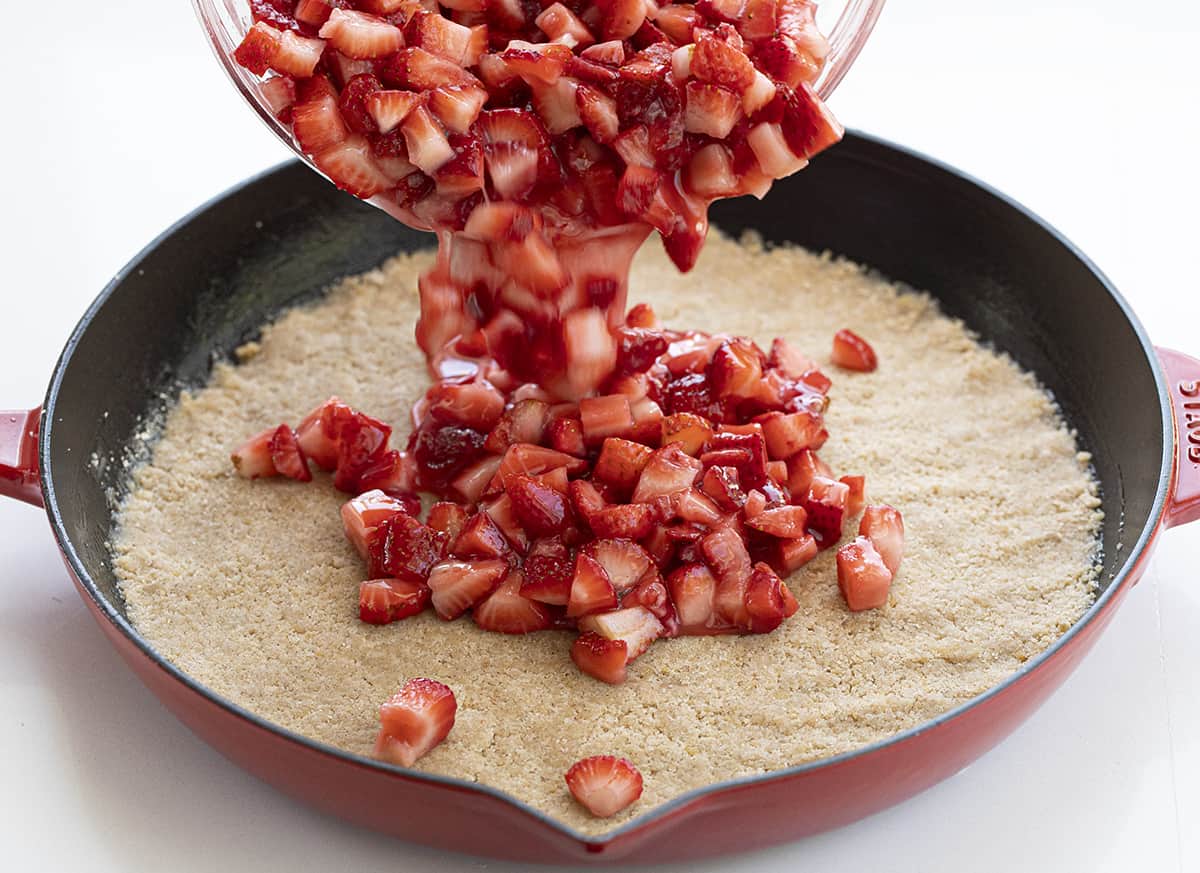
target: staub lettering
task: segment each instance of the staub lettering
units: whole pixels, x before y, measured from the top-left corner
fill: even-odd
[[[1181,404],[1184,413],[1183,418],[1187,433],[1187,456],[1189,461],[1195,465],[1200,466],[1200,400],[1190,400]],[[1180,381],[1177,386],[1180,395],[1184,398],[1200,398],[1200,380]]]
[[[1178,389],[1181,395],[1191,398],[1196,397],[1200,397],[1200,380],[1179,382]]]

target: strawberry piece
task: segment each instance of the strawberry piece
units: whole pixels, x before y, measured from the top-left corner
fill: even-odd
[[[621,494],[627,495],[632,493],[653,452],[649,447],[627,440],[614,437],[605,439],[593,471],[595,478],[612,486]]]
[[[367,537],[368,573],[373,578],[396,578],[416,582],[424,582],[429,576],[433,566],[443,558],[446,552],[447,535],[426,526],[408,514],[398,514],[381,520]]]
[[[529,82],[532,93],[532,104],[551,135],[558,135],[578,127],[583,124],[577,104],[576,94],[579,84],[577,80],[565,75],[558,75],[550,85],[535,78]]]
[[[721,524],[724,518],[715,502],[710,499],[701,491],[693,488],[673,494],[674,511],[677,516],[685,521],[711,527]]]
[[[781,130],[790,150],[800,158],[809,158],[840,140],[844,133],[843,129],[816,95],[809,83],[803,82],[795,89],[782,84],[778,87],[774,100],[782,104]]]
[[[458,618],[467,610],[487,597],[510,572],[507,562],[500,560],[479,560],[475,561],[445,561],[434,566],[428,576],[428,584],[434,609],[443,620],[452,620]]]
[[[691,43],[695,26],[700,23],[700,17],[695,7],[688,4],[677,4],[671,3],[656,9],[648,8],[648,16],[653,16],[654,24],[673,42],[682,46]]]
[[[318,28],[327,20],[335,7],[339,5],[335,0],[300,0],[295,5],[295,17],[297,21]]]
[[[749,488],[761,488],[768,481],[767,466],[768,455],[765,440],[761,432],[735,433],[726,430],[714,435],[709,442],[709,450],[699,457],[703,466],[733,466],[737,468],[742,486]]]
[[[557,550],[549,553],[539,544],[534,544],[524,564],[524,581],[521,588],[521,596],[543,603],[561,606],[566,606],[569,601],[574,572],[574,559],[561,543],[557,543]]]
[[[627,645],[624,640],[609,640],[595,633],[587,632],[578,637],[572,645],[570,656],[580,671],[609,684],[621,684],[627,679]]]
[[[691,74],[701,81],[724,87],[739,95],[754,82],[754,66],[743,52],[712,33],[700,31],[696,35],[695,45],[691,65]]]
[[[778,0],[745,0],[739,15],[733,22],[742,36],[748,41],[752,41],[769,37],[776,32],[776,21]]]
[[[385,20],[376,16],[352,10],[337,8],[332,11],[330,16],[320,30],[318,34],[339,52],[348,57],[358,59],[380,58],[397,52],[404,47],[404,33],[397,27]]]
[[[420,95],[409,91],[387,90],[380,90],[369,95],[364,102],[366,110],[381,133],[386,134],[395,129],[420,102]]]
[[[633,497],[633,503],[647,503],[658,497],[675,493],[692,487],[704,467],[700,461],[687,455],[678,445],[672,444],[657,450],[652,454],[640,476]]]
[[[589,525],[596,536],[603,538],[622,538],[634,540],[642,538],[650,534],[655,524],[655,519],[650,506],[643,503],[607,506],[587,519]]]
[[[344,119],[351,130],[355,133],[364,135],[378,133],[379,130],[367,107],[367,102],[371,95],[382,90],[382,86],[374,73],[363,73],[351,77],[344,86],[339,96],[338,105]]]
[[[749,492],[743,508],[743,515],[747,522],[757,517],[766,509],[767,500],[762,491],[755,489]]]
[[[521,571],[512,571],[492,594],[475,606],[472,615],[475,624],[484,630],[500,633],[519,635],[552,628],[555,624],[553,613],[544,605],[522,595],[524,577]]]
[[[577,419],[564,417],[551,421],[547,429],[547,435],[551,447],[555,450],[571,456],[583,457],[586,452],[581,421]]]
[[[487,512],[476,512],[466,523],[450,547],[450,552],[458,557],[488,559],[503,558],[511,551],[508,541],[503,533]]]
[[[579,84],[575,92],[576,106],[579,119],[596,141],[602,144],[612,143],[619,131],[618,109],[616,101],[598,88],[585,84]]]
[[[292,131],[297,143],[306,154],[312,155],[320,153],[347,139],[350,133],[339,111],[336,94],[326,78],[320,77],[305,83],[298,91],[299,101],[292,107]]]
[[[535,445],[541,442],[545,433],[549,410],[549,405],[543,401],[535,399],[525,399],[517,402],[505,410],[489,434],[484,446],[487,451],[502,454],[512,445],[522,443]]]
[[[479,459],[486,436],[479,431],[456,425],[441,425],[427,418],[410,437],[409,450],[419,467],[421,484],[429,490],[437,490],[452,482],[457,490],[470,500],[470,496],[458,486],[465,471],[478,472],[472,467]],[[470,485],[475,483],[467,482],[463,485]]]
[[[628,397],[618,394],[599,397],[584,398],[579,401],[579,409],[585,440],[594,444],[603,441],[607,438],[627,435],[634,425]]]
[[[649,370],[668,349],[668,342],[661,330],[641,327],[627,323],[626,327],[618,330],[619,341],[618,362],[618,372],[625,374],[641,374]],[[649,310],[649,318],[654,319],[653,311]],[[594,301],[597,305],[601,305],[599,301]]]
[[[676,610],[664,580],[652,564],[638,583],[623,599],[623,606],[641,606],[653,614],[663,627],[663,637],[672,638],[679,635],[680,624]]]
[[[453,692],[442,683],[423,678],[410,679],[400,691],[385,702],[380,709],[381,728],[375,746],[375,756],[398,766],[411,767],[419,759],[445,740],[454,725],[457,705]]]
[[[376,472],[375,465],[386,453],[391,430],[388,425],[342,404],[327,405],[323,413],[322,428],[333,437],[337,445],[337,461],[334,473],[334,487],[352,493],[360,493],[363,472]]]
[[[427,97],[430,109],[448,130],[461,134],[467,133],[478,117],[483,106],[487,100],[488,94],[484,89],[472,86],[448,86],[428,92]]]
[[[707,442],[712,436],[713,430],[708,420],[697,415],[684,412],[664,417],[662,421],[661,434],[662,445],[677,444],[687,455],[698,456]]]
[[[665,631],[661,622],[646,608],[639,606],[634,606],[611,611],[587,615],[579,621],[580,630],[586,633],[594,633],[605,639],[625,641],[627,663],[631,662],[645,652],[654,641],[662,637]]]
[[[480,81],[457,64],[419,47],[409,47],[397,52],[381,65],[379,75],[388,86],[421,92],[449,86],[478,86]]]
[[[782,572],[791,573],[808,563],[818,554],[819,548],[814,537],[806,534],[802,537],[777,541],[777,559]]]
[[[571,49],[585,48],[596,41],[584,23],[568,8],[558,1],[545,7],[533,22],[552,40],[560,43]]]
[[[642,795],[643,783],[641,774],[628,760],[607,755],[588,757],[577,762],[565,773],[565,779],[571,793],[577,801],[596,817],[608,818],[632,805]]]
[[[296,96],[295,80],[288,76],[274,76],[260,83],[260,93],[275,117],[290,123],[291,117],[290,109],[295,102]]]
[[[425,398],[427,414],[438,422],[449,424],[456,424],[479,431],[488,431],[498,423],[504,411],[505,401],[504,395],[485,379],[477,379],[467,383],[440,382],[427,391]]]
[[[720,581],[744,586],[751,573],[751,561],[744,542],[735,530],[725,527],[708,533],[699,543],[706,561]]]
[[[379,490],[373,490],[362,494],[344,503],[340,511],[344,531],[347,538],[365,560],[368,556],[368,543],[379,525],[385,520],[400,514],[411,514],[405,504]]]
[[[842,329],[835,334],[831,359],[836,366],[846,369],[863,372],[874,371],[878,365],[876,354],[869,343],[848,329]]]
[[[565,381],[562,393],[569,398],[583,397],[596,388],[614,370],[617,348],[615,339],[609,331],[604,314],[594,309],[581,309],[569,313],[563,321],[563,339],[566,357],[564,373]]]
[[[446,534],[449,542],[454,543],[467,524],[468,518],[466,508],[456,503],[440,501],[433,504],[430,510],[426,524],[431,528]]]
[[[684,128],[687,132],[702,134],[718,139],[726,139],[742,115],[742,99],[740,95],[720,86],[690,79],[686,85],[685,94]]]
[[[787,459],[804,449],[817,448],[823,443],[825,434],[821,416],[808,411],[802,411],[785,414],[777,412],[768,413],[756,419],[762,426],[769,457],[773,459]]]
[[[563,45],[552,43],[542,43],[536,44],[513,39],[500,55],[511,71],[522,78],[530,85],[537,84],[551,85],[557,82],[572,54],[570,49]]]
[[[795,153],[790,147],[780,125],[767,122],[762,122],[751,129],[746,136],[746,142],[750,147],[762,172],[772,179],[779,179],[791,175],[806,166],[807,159]]]
[[[530,537],[547,537],[561,533],[568,519],[567,514],[568,510],[566,498],[557,490],[528,476],[514,475],[504,479],[504,486],[518,521]]]
[[[839,588],[850,610],[859,611],[876,608],[886,604],[893,575],[869,538],[859,535],[855,540],[840,547],[837,553],[837,568]]]
[[[815,475],[830,479],[833,475],[832,471],[812,450],[804,450],[789,458],[787,462],[789,474],[788,483],[788,488],[793,500],[801,501],[807,496],[809,488]]]
[[[814,476],[804,503],[804,507],[808,514],[808,527],[821,548],[828,548],[840,540],[850,488],[846,485],[821,476]]]
[[[337,466],[337,443],[332,430],[326,427],[326,421],[333,421],[330,417],[332,408],[338,406],[345,406],[337,397],[332,397],[323,404],[308,414],[301,422],[297,429],[297,442],[306,456],[324,470],[331,471]]]
[[[644,23],[647,13],[646,4],[640,0],[597,0],[595,6],[599,10],[602,27],[601,32],[605,40],[624,40],[634,35]]]
[[[528,549],[529,539],[525,531],[520,524],[517,517],[510,496],[504,494],[485,507],[485,511],[491,518],[502,532],[513,549],[522,554]]]
[[[369,198],[392,187],[392,180],[385,175],[376,162],[369,142],[361,136],[353,136],[314,155],[313,160],[319,170],[332,180],[338,188],[361,198]]]
[[[451,490],[462,496],[465,501],[471,504],[476,503],[483,495],[489,484],[495,477],[501,463],[502,458],[492,456],[483,458],[465,468],[451,483]]]
[[[749,398],[757,396],[761,388],[763,377],[763,354],[754,344],[742,339],[735,338],[721,343],[714,354],[707,371],[712,392],[717,398]]]
[[[893,575],[898,572],[903,554],[904,544],[904,526],[901,512],[886,504],[867,507],[860,522],[859,535],[868,538],[882,557],[884,563]]]
[[[278,475],[272,456],[271,443],[277,431],[277,428],[270,428],[252,437],[232,453],[231,457],[237,474],[243,478],[252,479]]]
[[[622,40],[606,40],[583,49],[580,53],[580,57],[596,63],[614,66],[619,66],[624,63],[626,56],[625,48]]]
[[[567,607],[567,616],[574,618],[598,611],[615,609],[619,602],[616,592],[604,569],[596,560],[586,553],[580,553],[576,558],[574,572]]]
[[[583,548],[582,553],[592,558],[604,571],[613,588],[619,596],[634,587],[652,565],[650,555],[639,545],[628,540],[604,538],[592,541]]]
[[[776,34],[763,40],[756,48],[755,56],[762,70],[780,83],[794,89],[806,81],[812,81],[819,75],[820,67],[811,56],[800,50],[792,39],[787,34]]]
[[[731,632],[733,628],[716,614],[714,603],[717,581],[708,567],[700,563],[687,563],[675,569],[667,578],[667,586],[679,620],[679,634],[684,635],[706,635]]]
[[[756,563],[746,585],[745,608],[747,615],[747,629],[750,633],[759,634],[770,633],[782,623],[786,614],[783,591],[786,587],[772,569],[766,563]]]
[[[450,20],[437,11],[422,10],[417,11],[408,21],[404,33],[407,45],[421,48],[462,67],[475,66],[486,47],[486,28],[479,32]]]
[[[303,451],[299,445],[294,431],[288,425],[280,425],[272,434],[268,446],[274,470],[280,475],[302,482],[311,481],[312,475]]]
[[[771,509],[764,509],[752,517],[747,518],[746,525],[767,534],[784,539],[796,539],[806,536],[807,513],[804,508],[797,506],[782,506]]]
[[[424,583],[407,581],[398,579],[376,579],[362,582],[359,593],[359,616],[361,621],[371,624],[382,625],[416,615],[423,611],[430,601],[430,590]]]
[[[455,151],[447,139],[444,131],[425,106],[419,105],[410,111],[401,124],[400,128],[404,137],[410,161],[428,175],[432,175],[455,156]]]
[[[719,508],[727,512],[737,512],[746,502],[747,498],[741,487],[737,469],[733,467],[711,466],[705,472],[701,487],[705,494],[713,500]]]
[[[846,510],[849,515],[856,515],[863,509],[865,502],[865,476],[859,475],[850,475],[840,477],[839,481],[849,487]]]
[[[256,22],[249,30],[233,54],[235,61],[258,76],[265,75],[279,51],[281,31],[263,22]]]
[[[578,474],[587,470],[587,461],[546,447],[523,443],[517,443],[512,445],[507,449],[493,478],[488,486],[486,493],[490,494],[497,493],[504,488],[509,477],[516,475],[532,477],[559,467],[565,467],[569,474]]]
[[[783,493],[787,487],[789,476],[787,464],[785,460],[774,460],[767,463],[767,474],[770,480],[770,484]]]

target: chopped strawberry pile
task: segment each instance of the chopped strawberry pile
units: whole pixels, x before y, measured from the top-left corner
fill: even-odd
[[[616,331],[621,347],[598,395],[564,402],[498,368],[433,384],[413,411],[417,421],[404,451],[390,447],[391,428],[333,397],[306,417],[295,434],[285,424],[257,435],[233,455],[239,474],[248,477],[308,473],[308,460],[332,473],[335,486],[354,495],[340,510],[346,537],[366,563],[358,610],[364,623],[387,624],[431,609],[445,621],[469,614],[481,630],[517,635],[546,630],[576,630],[570,658],[582,672],[610,684],[625,682],[630,664],[661,640],[690,635],[771,633],[799,609],[784,578],[842,539],[845,524],[862,513],[858,537],[837,551],[838,583],[850,610],[883,606],[902,557],[904,534],[900,513],[888,506],[867,506],[864,476],[836,476],[817,454],[829,436],[823,421],[830,381],[814,363],[781,338],[766,352],[745,338],[666,330],[643,305]],[[423,518],[419,491],[439,497]]]
[[[707,233],[710,202],[749,193],[762,197],[774,181],[800,170],[814,154],[840,140],[842,129],[812,89],[830,47],[816,27],[814,0],[703,0],[697,4],[632,0],[524,3],[510,0],[304,0],[253,0],[254,23],[233,57],[260,77],[263,97],[313,163],[342,189],[372,201],[412,226],[439,231],[439,259],[420,282],[421,314],[416,335],[437,377],[476,371],[482,360],[493,361],[520,382],[537,382],[555,399],[576,401],[597,393],[620,355],[629,363],[658,353],[616,335],[624,315],[629,260],[650,231],[657,230],[671,259],[684,271],[693,267]]]

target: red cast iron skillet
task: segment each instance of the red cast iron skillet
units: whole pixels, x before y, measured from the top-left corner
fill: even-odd
[[[944,308],[1037,375],[1054,393],[1096,465],[1104,507],[1102,589],[1094,606],[1053,646],[1003,683],[937,719],[861,750],[795,767],[699,789],[646,812],[602,838],[581,835],[496,789],[394,767],[327,747],[268,723],[212,692],[163,659],[129,623],[110,560],[115,495],[127,486],[122,459],[146,456],[137,434],[161,413],[161,397],[204,382],[212,366],[284,307],[315,297],[337,278],[369,269],[393,253],[430,245],[432,238],[399,225],[380,212],[343,195],[297,162],[280,166],[234,188],[181,221],[151,244],[112,281],[80,321],[54,371],[38,426],[38,411],[0,415],[0,492],[43,505],[71,575],[100,627],[144,683],[192,730],[246,770],[330,813],[413,841],[501,858],[545,862],[681,860],[764,846],[832,828],[895,804],[961,769],[1006,736],[1056,688],[1085,654],[1143,571],[1158,532],[1200,513],[1200,361],[1153,347],[1125,302],[1091,263],[1052,229],[1000,194],[936,162],[869,137],[852,134],[803,172],[780,183],[763,203],[745,199],[719,204],[713,222],[731,233],[754,227],[768,240],[832,250],[936,295]],[[754,303],[753,276],[731,291]],[[1034,575],[1036,565],[1013,570]]]

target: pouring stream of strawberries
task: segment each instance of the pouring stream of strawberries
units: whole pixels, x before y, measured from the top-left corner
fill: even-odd
[[[390,447],[391,427],[331,397],[293,430],[285,424],[255,436],[232,455],[239,474],[311,480],[310,460],[354,497],[341,509],[345,532],[368,566],[360,591],[361,620],[383,625],[432,608],[448,621],[468,612],[482,629],[515,635],[556,628],[579,631],[570,655],[579,669],[608,684],[625,682],[629,665],[656,641],[682,635],[771,632],[798,609],[783,579],[841,538],[845,519],[863,512],[858,537],[837,552],[838,582],[850,610],[883,606],[903,550],[903,522],[891,506],[866,507],[863,476],[836,477],[815,453],[829,437],[822,421],[831,382],[813,362],[779,338],[767,353],[745,338],[664,329],[647,305],[625,310],[629,262],[653,229],[680,270],[692,269],[706,235],[711,201],[766,191],[843,133],[812,88],[828,52],[811,0],[701,0],[695,5],[647,0],[325,0],[250,0],[255,22],[234,56],[260,77],[262,92],[303,151],[338,186],[439,237],[437,263],[420,280],[419,341],[435,381],[414,410],[415,427],[404,451]],[[407,766],[446,735],[454,717],[441,690],[401,692],[385,706],[379,753]],[[876,356],[866,340],[844,330],[834,338],[833,362],[846,369],[873,370]],[[424,724],[422,731],[387,730],[398,714]],[[438,496],[423,523],[418,491]],[[421,706],[442,714],[422,723]]]

